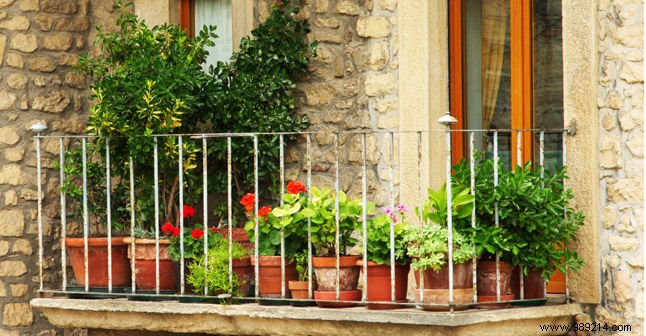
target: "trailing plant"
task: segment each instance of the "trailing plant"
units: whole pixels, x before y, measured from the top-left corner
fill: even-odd
[[[226,239],[219,239],[213,246],[209,248],[207,258],[207,266],[205,271],[204,264],[204,255],[192,262],[188,263],[188,275],[186,279],[187,283],[192,286],[196,293],[204,293],[205,285],[207,288],[207,295],[217,295],[231,292],[234,297],[243,296],[239,288],[243,285],[235,272],[232,275],[232,279],[229,278],[229,241]],[[231,247],[231,258],[241,258],[245,255],[243,247],[238,243],[234,241]]]
[[[151,135],[193,133],[198,121],[207,120],[206,101],[209,94],[209,76],[203,72],[201,66],[207,54],[205,47],[215,45],[210,39],[217,38],[213,27],[206,27],[194,38],[187,37],[185,32],[176,25],[166,25],[149,28],[144,21],[128,11],[130,4],[120,2],[114,9],[120,13],[117,24],[121,30],[114,33],[106,33],[99,26],[95,44],[99,46],[100,54],[80,56],[77,69],[92,77],[93,83],[90,87],[91,97],[94,102],[90,110],[87,129],[88,134],[96,136],[93,141],[98,153],[103,156],[105,152],[105,139],[110,139],[111,166],[112,176],[129,190],[130,157],[133,161],[135,177],[137,225],[147,227],[153,226],[154,207],[150,206],[154,198],[153,149],[156,141],[159,149],[158,160],[162,219],[166,222],[177,222],[179,214],[177,198],[179,187],[179,176],[177,167],[179,158],[178,137],[161,137],[156,140]],[[183,170],[187,191],[185,195],[188,202],[196,201],[201,191],[197,178],[189,173],[197,167],[196,158],[199,153],[199,147],[189,140],[183,143]],[[117,207],[130,208],[128,202]]]
[[[394,251],[395,261],[400,264],[407,264],[409,260],[407,253],[407,248],[408,244],[407,239],[409,224],[406,218],[406,213],[409,209],[405,204],[400,204],[394,209],[388,208],[384,209],[384,214],[374,217],[367,222],[367,259],[381,265],[391,265],[391,224],[394,237]]]
[[[321,256],[335,256],[338,250],[340,255],[346,255],[347,248],[353,246],[357,243],[357,239],[353,236],[353,232],[359,228],[360,219],[363,213],[362,201],[358,199],[350,200],[342,190],[335,196],[330,188],[319,189],[316,187],[311,187],[311,200],[301,212],[304,217],[311,219],[310,233],[311,231],[311,241],[315,248],[316,255]],[[367,215],[371,215],[375,207],[374,203],[368,202],[366,206]],[[339,243],[337,245],[337,215],[336,204],[338,201],[338,239]]]
[[[233,53],[229,63],[220,62],[210,70],[215,82],[210,83],[214,88],[209,107],[211,111],[210,120],[215,132],[295,132],[305,130],[309,124],[307,116],[295,114],[296,105],[294,95],[295,82],[308,74],[308,63],[316,54],[316,42],[309,43],[306,38],[310,30],[307,22],[294,19],[300,9],[291,1],[275,2],[268,18],[251,32],[252,36],[246,36],[241,40],[239,50]],[[232,167],[233,173],[234,196],[241,197],[246,193],[250,192],[255,183],[254,172],[254,146],[251,138],[240,138],[232,142],[232,149],[236,157]],[[279,170],[279,140],[277,135],[264,135],[259,137],[258,149],[262,156],[258,166],[259,182],[263,190],[277,191],[278,181],[274,178]],[[226,167],[227,153],[226,141],[211,141],[209,150],[210,167]],[[226,194],[227,182],[227,169],[215,169],[209,174],[213,181],[208,184],[217,193]],[[294,138],[286,135],[286,140],[290,141]],[[257,195],[261,198],[268,198],[267,195]]]
[[[253,211],[256,200],[254,194],[247,194],[241,199],[240,203],[245,206],[245,210],[249,219],[245,225],[245,229],[249,235],[251,242],[257,242],[260,255],[269,256],[277,256],[281,255],[281,232],[284,239],[285,257],[290,259],[295,257],[298,253],[304,250],[306,245],[307,221],[301,210],[307,202],[306,190],[302,183],[295,181],[287,183],[286,191],[283,195],[283,204],[272,209],[268,206],[261,207],[258,211],[258,225],[259,233],[257,238],[255,234],[255,218],[253,215]]]
[[[422,208],[417,210],[422,226],[411,228],[408,237],[408,256],[412,258],[411,264],[414,270],[424,270],[430,268],[437,272],[448,262],[449,242],[448,213],[448,200],[446,190],[446,183],[438,191],[428,188],[428,197],[423,203]],[[470,234],[464,228],[472,213],[474,198],[466,187],[454,185],[452,189],[451,207],[452,223],[452,259],[454,264],[459,264],[467,262],[477,256],[477,251]]]

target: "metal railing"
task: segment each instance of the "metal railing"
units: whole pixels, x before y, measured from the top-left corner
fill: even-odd
[[[451,186],[451,135],[457,132],[468,139],[468,158],[471,175],[470,193],[475,196],[476,135],[493,137],[493,148],[490,153],[494,160],[494,184],[498,184],[499,136],[515,136],[517,164],[522,165],[522,135],[528,133],[538,140],[538,166],[542,168],[545,163],[545,133],[562,134],[560,146],[562,163],[566,159],[565,129],[551,130],[450,130],[453,120],[447,118],[439,121],[445,126],[445,130],[399,132],[395,131],[376,132],[372,131],[341,132],[333,133],[333,143],[326,148],[312,142],[312,137],[324,133],[314,132],[288,133],[245,133],[154,135],[153,163],[154,169],[155,275],[154,293],[141,295],[157,296],[161,294],[160,285],[160,225],[159,154],[158,139],[165,137],[176,137],[178,146],[177,173],[179,177],[178,204],[180,210],[185,205],[183,144],[192,141],[201,146],[202,168],[203,247],[204,259],[208,256],[209,217],[210,202],[208,193],[209,173],[208,145],[214,139],[226,139],[227,213],[229,248],[229,281],[233,281],[233,265],[231,253],[233,235],[232,228],[234,209],[232,174],[233,160],[232,144],[239,139],[251,139],[253,144],[254,194],[259,195],[259,162],[264,154],[259,151],[259,141],[264,137],[279,137],[279,166],[280,196],[285,192],[286,172],[286,137],[302,139],[300,152],[304,157],[302,161],[288,163],[297,167],[300,175],[304,169],[307,189],[307,201],[311,201],[314,176],[323,175],[318,171],[313,171],[314,163],[325,160],[314,155],[314,151],[334,150],[334,160],[329,170],[333,170],[334,195],[340,195],[343,170],[350,174],[360,173],[361,177],[359,194],[362,202],[361,229],[356,233],[364,243],[368,235],[367,223],[369,216],[367,206],[369,198],[369,183],[368,170],[375,172],[376,179],[387,185],[389,204],[379,204],[394,208],[399,194],[396,174],[403,166],[416,168],[419,198],[417,204],[421,206],[425,198],[424,187],[430,184],[427,163],[433,160],[445,160],[444,181],[447,186]],[[81,292],[90,294],[88,256],[91,213],[88,206],[88,165],[87,142],[97,138],[86,136],[50,136],[41,134],[45,130],[35,126],[36,136],[38,203],[39,289],[44,292],[69,294],[68,259],[66,252],[66,238],[68,234],[68,195],[62,190],[57,200],[42,194],[43,174],[55,174],[42,170],[42,141],[59,141],[58,165],[63,168],[66,163],[66,151],[74,141],[80,141],[82,152],[82,231],[84,243],[84,259],[85,281]],[[60,202],[60,218],[56,222],[60,224],[60,267],[62,271],[60,287],[44,288],[43,202]],[[105,139],[105,178],[108,268],[107,294],[127,294],[113,287],[112,270],[112,197],[111,154],[110,139]],[[363,291],[361,300],[352,303],[395,303],[395,241],[394,222],[390,224],[390,259],[391,301],[368,302],[368,243],[361,246],[363,263],[361,281]],[[447,187],[449,293],[447,305],[452,309],[454,305],[453,252],[453,229],[451,188]],[[135,229],[137,215],[135,207],[136,191],[133,157],[129,157],[128,179],[129,197],[131,249],[136,250]],[[254,265],[255,290],[253,299],[276,300],[290,299],[285,284],[286,275],[285,238],[281,231],[281,287],[280,298],[261,298],[259,291],[259,262]],[[405,136],[417,143],[417,148],[410,150],[417,153],[416,163],[398,162],[395,150]],[[184,239],[179,239],[179,285],[177,296],[208,295],[208,287],[201,293],[188,293],[185,287],[185,253]],[[313,299],[313,282],[312,263],[313,251],[311,223],[308,219],[307,228],[308,283],[308,298]],[[496,254],[496,303],[525,300],[522,272],[520,278],[520,299],[502,301],[499,267],[500,256]],[[360,138],[360,163],[342,158],[343,154],[351,150],[350,138]],[[368,151],[368,136],[375,138],[388,155],[374,159],[375,154]],[[253,217],[255,238],[259,236],[259,196],[254,201]],[[339,197],[335,197],[336,246],[340,245],[339,228],[340,222]],[[340,251],[336,248],[336,301],[341,302],[339,285],[340,269],[339,265]],[[430,146],[445,146],[446,157],[429,158]],[[138,265],[132,260],[130,294],[138,293],[135,277]],[[473,277],[473,303],[477,303],[477,288],[476,263],[474,258]],[[185,227],[184,216],[179,216],[180,233],[183,237]],[[424,300],[424,278],[420,273],[420,297]],[[58,172],[61,185],[68,177],[62,168]],[[443,134],[446,140],[438,144],[430,140]],[[252,256],[259,259],[259,245],[256,241]],[[476,227],[475,207],[471,217],[471,227]],[[500,225],[496,207],[496,226]],[[566,288],[565,298],[571,298]],[[412,302],[404,305],[416,305]],[[205,273],[207,265],[204,261]]]

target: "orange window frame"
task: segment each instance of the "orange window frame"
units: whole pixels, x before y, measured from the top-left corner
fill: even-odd
[[[510,0],[511,65],[511,128],[517,130],[525,130],[532,129],[534,124],[533,113],[533,79],[532,16],[533,0]],[[449,0],[449,10],[450,98],[451,114],[459,120],[455,128],[462,129],[466,127],[466,94],[464,78],[465,61],[464,10],[464,0]],[[456,132],[452,138],[453,162],[457,163],[465,154],[466,147],[465,142],[466,134]],[[521,146],[522,156],[520,161],[525,162],[531,160],[533,156],[533,145],[532,132],[525,131],[521,133]],[[512,162],[514,166],[519,160],[516,149],[519,140],[515,132],[511,135],[512,143]]]
[[[179,14],[180,21],[180,28],[185,29],[187,33],[187,35],[192,37],[194,33],[193,30],[194,23],[193,18],[193,5],[191,0],[180,0],[180,16]]]

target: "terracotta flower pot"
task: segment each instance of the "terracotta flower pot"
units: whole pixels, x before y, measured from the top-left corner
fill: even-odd
[[[258,262],[259,268],[259,282],[257,285],[261,297],[272,297],[277,298],[281,297],[281,256],[259,256]],[[287,263],[287,260],[285,263],[285,278],[284,280],[285,296],[289,298],[288,282],[291,280],[297,280],[298,275],[296,269],[296,265],[293,263]],[[257,262],[255,257],[251,257],[251,263],[255,266]]]
[[[135,267],[135,281],[138,289],[145,290],[152,290],[156,288],[156,244],[154,239],[135,239],[135,251],[133,252],[130,244],[132,239],[128,237],[124,239],[128,245],[128,256],[131,260],[134,255]],[[159,241],[159,286],[160,290],[177,290],[177,286],[176,279],[177,275],[169,254],[166,249],[170,244],[170,241],[163,239]]]
[[[361,296],[362,294],[361,290],[351,290],[347,291],[340,291],[339,296],[339,301],[336,300],[336,291],[314,291],[314,299],[316,300],[316,304],[320,307],[329,308],[340,308],[351,307],[356,305],[356,303],[347,301],[357,301],[361,300]]]
[[[251,257],[247,256],[248,257],[236,258],[232,258],[232,266],[233,272],[237,275],[239,287],[242,296],[249,296],[253,294],[250,291],[251,287],[254,282],[254,272],[253,268],[251,264]]]
[[[306,300],[304,301],[292,301],[289,303],[293,306],[299,306],[299,307],[316,305],[315,303],[309,299],[309,281],[289,281],[288,287],[291,293],[292,298],[298,300]],[[312,289],[314,292],[317,288],[316,283],[314,280],[312,283]]]
[[[477,267],[477,285],[478,303],[488,303],[495,302],[497,298],[496,289],[497,284],[496,273],[496,265],[495,261],[479,261]],[[500,286],[500,300],[503,301],[513,300],[515,297],[511,291],[511,277],[513,269],[513,265],[501,261],[499,264]],[[510,306],[506,303],[498,304],[478,305],[483,308],[500,308]]]
[[[415,292],[419,308],[424,310],[439,311],[445,311],[450,309],[449,304],[450,295],[449,288],[449,268],[447,263],[438,271],[430,269],[423,270],[424,278],[424,293],[422,298],[420,283],[420,271],[414,271],[417,287],[419,288]],[[453,298],[452,302],[455,310],[463,310],[468,308],[468,304],[473,303],[473,261],[459,264],[453,264]]]
[[[88,238],[88,285],[94,287],[108,287],[108,238]],[[131,285],[131,271],[130,264],[127,257],[127,244],[124,240],[124,237],[113,237],[111,242],[112,248],[112,287],[123,287]],[[70,258],[76,281],[81,286],[85,285],[84,238],[65,238],[66,251]]]
[[[367,267],[367,298],[369,302],[384,301],[392,301],[391,284],[391,269],[390,265],[377,264],[369,260]],[[408,301],[406,298],[408,286],[408,274],[410,269],[409,265],[395,264],[395,302],[404,303]],[[368,309],[390,309],[403,308],[403,305],[378,303],[369,303],[367,306]],[[356,265],[363,266],[363,260],[358,260]]]
[[[312,257],[312,266],[316,276],[318,287],[320,291],[336,291],[337,282],[336,263],[336,257]],[[339,287],[341,291],[349,291],[357,289],[360,268],[355,263],[361,258],[358,256],[341,256],[339,259]]]
[[[531,268],[526,276],[523,276],[523,283],[524,299],[540,299],[545,297],[544,292],[544,282],[541,276],[542,270],[533,268]],[[520,267],[515,267],[512,274],[511,279],[511,283],[512,291],[516,298],[521,299],[520,290]]]
[[[254,243],[250,242],[249,236],[244,228],[232,228],[232,240],[241,244],[245,251],[247,255],[254,255]],[[229,228],[216,228],[214,232],[222,235],[224,239],[228,239],[229,235]]]

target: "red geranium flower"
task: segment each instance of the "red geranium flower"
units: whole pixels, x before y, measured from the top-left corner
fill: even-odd
[[[174,227],[170,222],[166,222],[161,228],[162,232],[166,233],[164,234],[168,234],[172,233],[172,231]]]
[[[173,237],[176,238],[180,233],[180,228],[178,227],[172,227],[171,232]]]
[[[264,217],[268,215],[272,210],[270,206],[264,206],[259,209],[258,214],[259,217]]]
[[[286,187],[287,191],[291,194],[297,194],[300,192],[306,192],[306,188],[305,187],[301,182],[297,181],[292,181],[288,183]]]
[[[183,217],[185,218],[189,218],[195,215],[195,210],[193,207],[186,205],[184,205],[183,208]]]
[[[253,209],[255,201],[255,195],[251,193],[247,193],[241,198],[240,203],[241,204],[245,206],[245,208],[246,212],[250,212]]]
[[[199,239],[204,235],[204,231],[200,229],[194,229],[191,234],[194,239]]]

